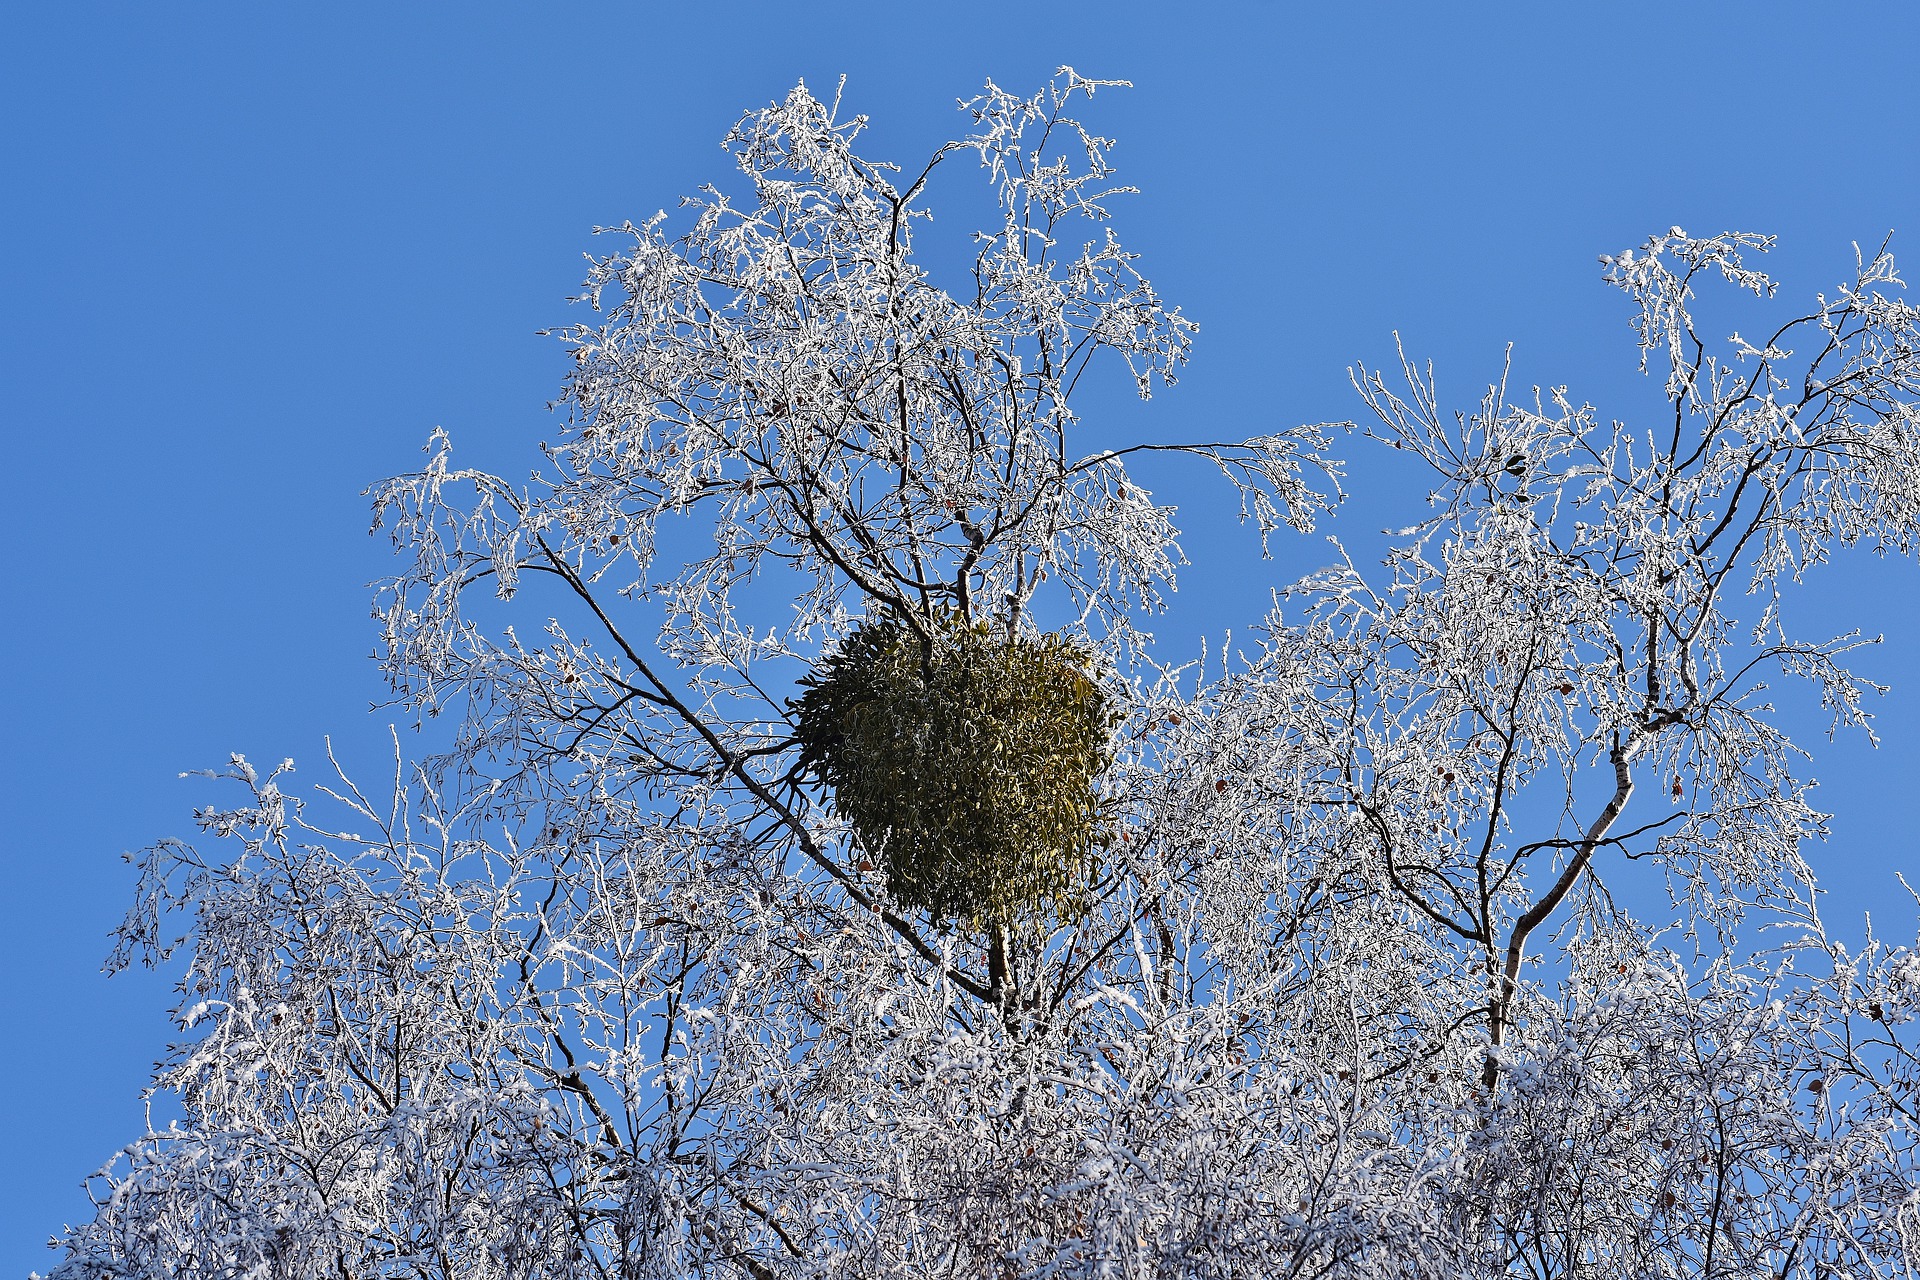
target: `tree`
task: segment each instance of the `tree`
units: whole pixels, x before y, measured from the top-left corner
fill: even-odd
[[[1107,228],[1108,145],[1069,114],[1107,84],[1066,72],[1033,99],[988,88],[967,106],[968,132],[907,173],[858,154],[860,125],[801,88],[733,129],[741,192],[705,189],[677,236],[657,216],[591,269],[583,300],[603,318],[570,330],[569,429],[526,485],[456,466],[438,434],[424,469],[378,487],[375,507],[410,566],[380,593],[384,664],[401,705],[454,724],[446,752],[397,769],[378,798],[341,776],[310,806],[236,756],[237,805],[198,814],[211,844],[148,848],[115,965],[185,956],[179,1043],[155,1080],[185,1112],[96,1177],[97,1216],[68,1235],[58,1276],[725,1276],[1907,1276],[1920,1256],[1915,951],[1826,938],[1801,845],[1823,832],[1763,679],[1810,681],[1839,726],[1871,731],[1847,656],[1863,639],[1800,640],[1778,609],[1806,568],[1855,543],[1906,554],[1920,531],[1920,323],[1883,248],[1812,309],[1723,343],[1693,318],[1708,288],[1769,306],[1763,236],[1662,234],[1604,266],[1633,305],[1643,368],[1663,378],[1667,411],[1652,423],[1609,422],[1559,388],[1447,413],[1429,368],[1354,375],[1376,439],[1431,468],[1434,500],[1371,582],[1349,558],[1288,590],[1253,651],[1210,675],[1160,662],[1139,620],[1162,608],[1180,554],[1170,516],[1130,470],[1168,451],[1210,461],[1262,534],[1308,527],[1339,491],[1331,425],[1224,441],[1093,447],[1071,406],[1082,375],[1124,363],[1143,397],[1175,377],[1194,335]],[[1100,779],[1099,855],[1068,909],[945,919],[909,904],[795,739],[801,686],[868,623],[933,649],[945,628],[1075,654],[1120,717]],[[940,288],[912,253],[932,176],[973,155],[998,208],[957,288]],[[1610,891],[1644,869],[1672,888],[1673,928],[1636,921]],[[1735,929],[1750,916],[1794,925],[1793,944],[1757,952]]]

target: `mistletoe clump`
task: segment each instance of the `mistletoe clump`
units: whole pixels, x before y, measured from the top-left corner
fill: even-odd
[[[1085,649],[1058,635],[1009,637],[991,624],[940,615],[921,632],[892,616],[864,623],[803,684],[807,691],[795,703],[802,763],[817,770],[862,847],[881,857],[894,898],[939,918],[1001,925],[1037,913],[1076,914],[1102,837],[1096,780],[1110,762],[1117,714],[1108,695],[1088,673]]]

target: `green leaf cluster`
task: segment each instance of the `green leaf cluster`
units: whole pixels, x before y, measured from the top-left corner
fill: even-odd
[[[1111,762],[1113,732],[1120,718],[1110,696],[1090,674],[1087,651],[1060,635],[1009,638],[1001,627],[939,614],[924,635],[895,617],[865,622],[802,683],[804,694],[794,702],[802,764],[817,771],[862,848],[881,860],[895,900],[939,918],[987,927],[1043,915],[1078,915],[1104,839],[1096,781]]]

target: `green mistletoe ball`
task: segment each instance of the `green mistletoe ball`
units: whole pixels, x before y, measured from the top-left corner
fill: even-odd
[[[1103,838],[1097,780],[1112,760],[1112,735],[1119,718],[1110,698],[1089,673],[1087,651],[1059,635],[1008,638],[1003,628],[942,615],[929,621],[930,639],[897,618],[881,618],[862,625],[802,683],[805,693],[794,703],[802,764],[817,771],[862,848],[881,860],[894,898],[937,918],[1000,926],[1040,914],[1075,915],[1097,866],[1097,849]]]

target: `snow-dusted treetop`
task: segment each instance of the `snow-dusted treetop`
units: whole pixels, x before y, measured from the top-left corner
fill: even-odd
[[[185,1119],[140,1139],[95,1180],[98,1214],[66,1236],[60,1277],[1227,1276],[1910,1276],[1920,1265],[1915,952],[1876,943],[1851,953],[1821,932],[1803,846],[1823,831],[1766,682],[1809,681],[1841,727],[1868,728],[1852,635],[1801,637],[1782,606],[1805,569],[1851,543],[1907,553],[1920,525],[1920,325],[1883,250],[1807,310],[1776,310],[1758,236],[1664,234],[1606,261],[1667,407],[1646,421],[1612,421],[1560,388],[1488,394],[1456,416],[1424,367],[1354,374],[1374,437],[1430,466],[1433,499],[1376,572],[1343,560],[1289,589],[1252,650],[1212,676],[1158,661],[1138,619],[1162,607],[1180,554],[1170,514],[1140,480],[1164,450],[1210,459],[1262,535],[1306,527],[1339,491],[1328,426],[1120,447],[1071,409],[1080,379],[1130,375],[1142,396],[1173,380],[1194,336],[1111,233],[1109,144],[1074,118],[1102,83],[1065,72],[1033,99],[986,86],[959,137],[907,171],[859,155],[860,124],[801,88],[734,128],[739,177],[637,227],[589,275],[563,434],[524,483],[456,466],[440,435],[423,470],[379,486],[376,507],[409,565],[379,596],[386,669],[402,704],[455,723],[453,745],[371,794],[342,777],[309,806],[236,757],[237,803],[199,815],[209,841],[149,848],[115,964],[183,958],[181,1040],[156,1077]],[[951,612],[1019,636],[1060,618],[1126,715],[1102,789],[1116,816],[1084,914],[979,932],[902,907],[795,756],[794,681],[866,617],[922,628]],[[976,163],[998,212],[949,278],[914,258],[932,190]],[[1633,920],[1611,894],[1627,877],[1670,887],[1677,934]],[[1800,941],[1758,956],[1738,948],[1732,926],[1759,910]],[[1697,316],[1740,301],[1745,337]]]

